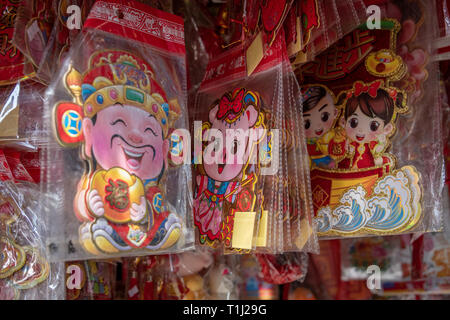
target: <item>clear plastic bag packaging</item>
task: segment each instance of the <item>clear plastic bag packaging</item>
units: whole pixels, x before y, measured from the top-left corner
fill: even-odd
[[[190,163],[181,161],[187,139],[182,137],[188,127],[186,104],[186,74],[183,24],[180,18],[137,2],[112,1],[96,1],[79,37],[47,90],[44,117],[46,128],[50,134],[48,147],[43,154],[43,189],[50,196],[47,214],[49,229],[47,246],[53,260],[65,260],[158,254],[183,251],[193,247],[194,239],[190,220],[191,214]]]
[[[281,34],[259,66],[250,77],[246,76],[244,47],[240,45],[229,50],[211,61],[197,96],[192,118],[194,122],[194,159],[195,163],[194,184],[194,222],[197,228],[199,242],[206,245],[223,248],[226,253],[247,253],[253,250],[268,252],[281,252],[289,250],[310,250],[314,242],[312,234],[307,227],[310,208],[308,194],[298,186],[308,186],[305,158],[305,146],[301,140],[289,147],[288,137],[302,136],[303,128],[297,125],[301,120],[299,100],[295,100],[296,85],[286,55]],[[292,204],[288,196],[290,186],[298,187],[297,192],[291,192]],[[290,206],[295,209],[296,219],[290,219]],[[292,183],[287,183],[290,175]]]
[[[339,31],[337,35],[338,39],[345,35],[359,25],[367,23],[369,14],[368,12],[366,3],[362,0],[353,0],[349,1],[345,0],[335,0],[334,8],[338,12],[337,16],[339,17]]]
[[[15,32],[12,42],[32,64],[36,74],[45,73],[45,79],[35,78],[38,81],[46,82],[49,78],[50,69],[47,61],[44,59],[47,46],[51,37],[53,26],[55,22],[57,14],[55,10],[55,3],[60,1],[47,0],[43,1],[27,0],[22,2],[17,11],[17,16],[15,20]]]
[[[39,150],[34,151],[24,150],[13,148],[8,145],[4,147],[0,146],[0,161],[2,170],[2,174],[0,180],[10,180],[16,183],[24,182],[33,183],[40,183],[40,173]]]
[[[1,55],[0,60],[0,144],[20,143],[32,149],[38,145],[44,143],[42,127],[42,117],[38,115],[42,112],[43,93],[45,89],[42,85],[35,82],[36,74],[33,65],[25,55],[14,45],[13,36],[19,32],[23,31],[23,27],[18,22],[18,13],[21,7],[20,2],[14,1],[5,1],[0,5],[0,9],[3,13],[0,22]]]
[[[67,0],[45,1],[27,0],[22,2],[18,10],[16,21],[16,31],[14,34],[13,42],[28,60],[33,67],[35,77],[34,80],[45,84],[49,84],[53,76],[57,71],[70,48],[71,44],[79,33],[89,11],[95,0]]]
[[[221,52],[222,49],[219,43],[221,41],[219,37],[215,32],[215,27],[213,18],[206,9],[207,8],[197,1],[190,1],[178,0],[175,9],[177,15],[183,16],[184,20],[185,33],[186,43],[190,43],[186,48],[187,66],[188,70],[187,75],[188,91],[189,95],[188,100],[195,98],[195,94],[204,76],[208,62],[213,55]]]
[[[1,249],[3,257],[0,266],[0,291],[1,299],[19,299],[30,300],[63,299],[64,293],[62,269],[59,264],[50,264],[45,251],[45,242],[46,226],[40,213],[39,192],[36,185],[28,184],[15,185],[12,181],[1,181],[0,186],[1,193],[0,198],[0,228]]]
[[[25,79],[34,75],[34,70],[31,62],[26,59],[26,58],[17,48],[12,42],[15,31],[15,24],[21,3],[20,1],[2,1],[0,8],[2,15],[0,21],[1,56],[0,61],[0,86],[12,84]]]
[[[394,5],[399,10],[387,10],[388,18],[383,16],[380,29],[368,29],[365,24],[355,29],[310,62],[304,64],[296,70],[299,83],[303,90],[303,111],[311,169],[311,184],[315,215],[314,221],[319,235],[325,237],[350,237],[374,235],[388,235],[437,231],[441,228],[443,175],[442,136],[437,65],[428,59],[435,53],[431,43],[436,35],[433,2],[423,5],[417,1],[400,1]]]
[[[0,150],[0,164],[1,162],[0,171],[0,179],[1,181],[14,180],[14,177],[12,172],[8,164],[5,154],[3,150]]]
[[[298,22],[299,26],[297,28],[299,34],[295,52],[293,53],[297,53],[293,62],[294,65],[302,64],[313,59],[317,55],[327,48],[356,27],[366,22],[367,18],[366,11],[366,4],[361,0],[299,0]]]
[[[284,116],[283,143],[283,147],[286,153],[286,159],[285,166],[287,170],[286,176],[284,180],[286,187],[287,203],[289,204],[285,215],[288,221],[284,222],[286,236],[283,245],[283,250],[279,250],[278,253],[293,251],[318,252],[318,245],[316,233],[313,229],[313,221],[312,223],[313,212],[310,185],[309,169],[308,162],[306,158],[308,153],[306,146],[303,142],[305,141],[304,120],[302,114],[302,105],[303,101],[300,89],[291,68],[286,66],[285,75],[286,86],[283,87],[283,96],[287,97],[287,108]]]
[[[79,34],[87,16],[95,0],[58,0],[53,2],[53,9],[55,16],[51,33],[48,39],[37,69],[37,76],[44,83],[49,84],[52,80],[53,75],[57,73],[63,62],[72,44]]]
[[[44,100],[45,86],[30,80],[19,81],[13,85],[0,87],[0,102],[2,106],[1,110],[0,123],[1,132],[0,135],[0,143],[4,144],[20,146],[30,150],[45,146],[47,142],[47,135],[43,125],[42,116]]]
[[[304,50],[308,55],[313,56],[322,49],[328,47],[336,41],[342,34],[340,23],[341,23],[341,18],[338,14],[335,0],[329,1],[318,0],[314,6],[314,4],[310,4],[303,13],[309,16],[318,18],[318,26],[312,25],[310,30],[304,30],[311,35],[309,35],[308,43],[304,45],[311,44]],[[314,1],[308,1],[311,3]]]
[[[246,58],[247,74],[251,74],[261,62],[264,57],[273,44],[287,17],[294,1],[293,0],[281,1],[271,0],[267,1],[255,0],[246,0],[244,3],[243,15],[242,19],[244,28],[243,27],[242,39],[246,48]]]
[[[186,48],[187,81],[188,99],[188,105],[190,129],[192,133],[193,120],[191,111],[194,107],[196,93],[204,77],[208,63],[212,57],[222,51],[221,43],[223,41],[215,31],[215,22],[205,7],[197,1],[190,1],[178,0],[175,6],[176,14],[184,17],[185,37],[185,42],[190,44]]]

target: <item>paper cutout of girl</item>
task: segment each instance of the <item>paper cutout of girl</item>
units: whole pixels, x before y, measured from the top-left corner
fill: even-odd
[[[393,88],[385,88],[382,81],[377,81],[367,84],[359,81],[354,84],[354,89],[350,91],[345,95],[340,97],[339,102],[346,100],[344,107],[343,114],[339,122],[340,126],[345,129],[346,140],[345,149],[341,154],[334,153],[333,156],[340,156],[344,155],[344,159],[337,164],[339,169],[355,170],[383,166],[388,173],[395,165],[395,161],[392,155],[384,152],[388,149],[390,143],[389,138],[394,134],[396,117],[397,113],[406,111],[404,96],[400,90]],[[331,146],[336,141],[331,140],[330,142]]]

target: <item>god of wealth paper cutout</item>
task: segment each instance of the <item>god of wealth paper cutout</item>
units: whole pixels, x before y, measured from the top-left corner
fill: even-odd
[[[396,131],[397,118],[407,111],[407,91],[402,90],[396,85],[409,76],[404,61],[395,51],[396,36],[400,25],[394,20],[383,21],[384,30],[371,30],[357,29],[318,57],[312,62],[304,65],[299,71],[299,75],[306,85],[303,90],[303,111],[310,163],[315,221],[319,235],[324,236],[351,236],[367,234],[391,234],[404,232],[412,229],[421,218],[421,191],[418,172],[415,167],[407,165],[397,169],[395,154],[388,153],[391,141]]]
[[[266,163],[271,156],[270,143],[266,143],[270,136],[265,134],[266,122],[261,100],[259,93],[242,88],[238,88],[233,91],[226,93],[211,106],[208,116],[209,121],[203,123],[203,141],[207,141],[203,146],[203,163],[197,167],[195,179],[194,204],[194,221],[199,233],[200,243],[215,247],[222,242],[226,248],[232,248],[236,251],[243,249],[251,249],[254,232],[256,227],[257,211],[261,211],[262,203],[260,192],[257,188],[261,164]],[[211,135],[216,129],[223,137],[222,143],[217,143]],[[240,131],[244,133],[245,139],[238,139],[231,133]],[[207,155],[216,159],[221,161],[210,161],[206,160]],[[226,159],[228,153],[234,157],[231,162]],[[227,147],[231,148],[227,154]]]
[[[65,77],[66,86],[74,98],[74,102],[59,102],[54,109],[54,123],[57,139],[62,146],[69,147],[81,145],[81,158],[87,162],[87,171],[80,179],[74,201],[74,212],[82,223],[79,229],[79,239],[84,249],[93,254],[126,252],[138,249],[153,251],[169,248],[177,242],[181,234],[181,221],[175,212],[171,212],[165,200],[163,182],[168,163],[171,129],[180,112],[176,101],[169,101],[163,89],[156,80],[151,66],[140,58],[128,52],[111,50],[94,53],[90,58],[88,70],[82,75],[71,66]]]

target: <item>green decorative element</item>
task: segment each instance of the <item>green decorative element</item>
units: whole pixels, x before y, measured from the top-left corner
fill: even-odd
[[[128,61],[123,61],[122,64],[127,65],[132,67],[137,68],[134,64]]]
[[[129,88],[127,88],[126,91],[126,98],[131,101],[134,101],[140,103],[144,103],[144,95],[143,93],[133,89]]]

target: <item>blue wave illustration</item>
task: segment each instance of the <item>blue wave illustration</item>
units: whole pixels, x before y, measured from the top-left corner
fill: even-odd
[[[334,229],[338,231],[347,232],[351,232],[360,228],[364,226],[365,218],[362,213],[362,209],[360,205],[353,199],[350,209],[352,214],[340,214],[338,222],[334,225]]]
[[[366,227],[375,228],[382,230],[394,229],[402,225],[409,216],[410,215],[406,212],[401,200],[400,195],[396,194],[395,189],[392,189],[390,193],[388,202],[387,203],[387,208],[384,208],[379,205],[375,205],[375,212],[372,218],[368,222]]]
[[[315,220],[316,226],[318,232],[326,232],[330,230],[331,228],[331,221],[329,212],[329,208],[327,207],[319,213]]]
[[[329,207],[324,207],[320,209],[316,218],[316,223],[318,232],[325,233],[331,231],[346,233],[355,232],[362,228],[366,228],[375,231],[388,232],[396,230],[410,229],[412,221],[418,221],[421,212],[420,205],[421,190],[418,181],[418,177],[417,173],[413,167],[406,166],[391,174],[385,176],[378,181],[370,197],[366,198],[366,191],[361,185],[348,190],[342,196],[340,200],[341,205],[337,207],[333,210]]]

